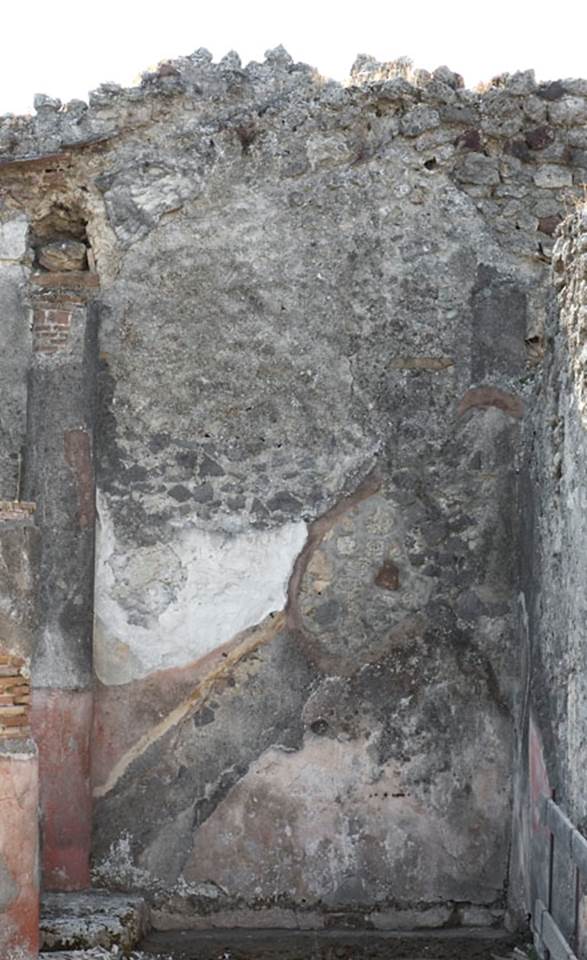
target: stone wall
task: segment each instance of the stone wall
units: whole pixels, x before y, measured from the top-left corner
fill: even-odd
[[[585,322],[587,315],[587,219],[582,204],[560,230],[553,257],[553,281],[558,301],[552,303],[547,331],[544,373],[539,384],[532,416],[526,428],[526,466],[523,472],[523,502],[527,516],[523,538],[524,562],[520,603],[523,647],[522,672],[526,679],[522,727],[529,734],[520,738],[522,750],[516,772],[515,871],[524,878],[526,901],[532,905],[537,896],[547,903],[548,875],[548,835],[540,823],[540,799],[553,793],[570,820],[582,831],[587,827],[585,730],[587,717],[585,679],[585,628],[587,595],[585,589],[585,546],[587,534],[587,414],[585,402]],[[562,843],[556,849],[554,914],[571,940],[575,921],[574,870]],[[585,914],[582,906],[579,914],[584,925]]]
[[[215,66],[205,51],[161,67],[131,91],[105,85],[84,105],[37,98],[37,116],[0,121],[0,214],[6,235],[28,222],[29,303],[35,310],[25,489],[39,501],[45,538],[57,523],[61,536],[45,548],[49,621],[36,659],[39,688],[85,692],[94,672],[93,859],[97,882],[148,890],[159,925],[357,923],[378,926],[494,923],[503,915],[508,893],[513,750],[521,751],[526,703],[518,602],[526,499],[519,500],[528,419],[543,400],[539,391],[553,234],[587,178],[587,81],[536,84],[531,72],[496,79],[483,93],[468,92],[450,70],[405,72],[359,57],[349,87],[327,82],[279,49],[244,69],[232,53]],[[83,565],[91,554],[92,477],[65,441],[74,428],[95,439],[97,472],[95,589]],[[88,257],[70,274],[44,268],[46,243],[84,243]],[[96,344],[82,306],[77,321],[67,305],[83,291],[100,323]],[[88,590],[95,598],[93,669],[87,649]],[[17,414],[8,418],[13,455],[23,440]],[[98,410],[87,393],[98,361]],[[58,572],[62,562],[76,582],[73,593]],[[39,451],[50,458],[52,483],[45,478]]]

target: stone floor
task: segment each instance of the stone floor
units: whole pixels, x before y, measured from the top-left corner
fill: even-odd
[[[50,953],[44,952],[39,955],[39,960],[120,960],[125,956],[119,950],[114,951],[116,952],[97,947],[87,950],[82,950],[51,952]],[[124,960],[174,960],[171,956],[148,954],[141,951],[134,951]]]
[[[470,930],[456,929],[408,933],[360,931],[260,931],[248,930],[153,933],[146,937],[141,946],[147,953],[169,955],[176,960],[495,960],[496,957],[520,960],[526,955],[522,950],[517,958],[514,954],[515,939],[503,931],[486,929]]]
[[[41,925],[43,947],[42,960],[181,960],[528,960],[527,953],[520,949],[516,938],[499,929],[483,928],[473,929],[459,928],[413,931],[326,930],[316,931],[286,930],[223,929],[161,932],[148,932],[148,910],[142,898],[128,895],[112,895],[98,890],[79,894],[50,894],[43,897]]]
[[[270,944],[254,937],[248,942],[243,942],[242,934],[238,932],[239,943],[235,945],[226,940],[222,942],[204,937],[197,944],[184,941],[178,948],[175,944],[172,952],[148,952],[137,950],[125,955],[117,948],[107,950],[99,947],[88,950],[41,953],[39,960],[202,960],[528,960],[531,955],[528,948],[511,950],[504,942],[478,943],[467,938],[450,940],[438,949],[438,944],[430,941],[419,944],[416,953],[405,951],[405,945],[391,944],[383,938],[375,942],[368,936],[356,938],[353,944],[344,937],[339,939],[335,933],[332,942],[312,945],[288,942],[273,933]]]

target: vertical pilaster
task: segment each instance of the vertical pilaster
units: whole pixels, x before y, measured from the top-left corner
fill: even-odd
[[[30,688],[31,660],[37,631],[38,533],[31,519],[32,504],[0,502],[0,957],[10,957],[12,948],[22,953],[37,956],[39,944],[39,905],[38,758],[37,751],[30,734]]]
[[[26,493],[37,502],[37,521],[41,532],[40,589],[41,625],[33,665],[32,724],[40,758],[40,782],[43,885],[50,890],[80,890],[90,884],[89,859],[91,834],[90,737],[92,718],[92,641],[95,490],[94,486],[93,441],[96,362],[96,336],[91,307],[83,293],[74,291],[75,279],[65,277],[63,288],[41,290],[33,301],[33,354],[29,382],[27,448],[25,476]]]

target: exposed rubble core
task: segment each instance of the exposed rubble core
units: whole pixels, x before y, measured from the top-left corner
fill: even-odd
[[[534,813],[541,796],[559,784],[576,823],[586,816],[578,757],[584,749],[582,544],[585,540],[584,216],[574,212],[587,180],[587,80],[536,83],[532,71],[500,77],[477,93],[445,66],[431,74],[359,56],[347,86],[326,80],[279,48],[244,69],[235,53],[214,64],[206,50],[161,66],[131,90],[106,83],[84,104],[37,97],[35,117],[0,118],[0,300],[4,349],[0,354],[0,497],[36,504],[40,601],[32,650],[32,730],[39,749],[44,886],[64,892],[96,884],[146,897],[158,928],[248,927],[393,929],[516,925],[527,915],[544,876]],[[0,913],[11,900],[0,851]],[[531,778],[529,738],[545,776]],[[1,669],[15,651],[0,635]]]

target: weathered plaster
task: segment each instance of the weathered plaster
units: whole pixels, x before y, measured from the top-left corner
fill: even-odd
[[[39,944],[39,839],[37,827],[38,781],[37,752],[31,740],[19,742],[0,740],[0,955],[10,957],[10,951],[20,949],[25,955],[36,956]]]
[[[172,539],[166,544],[136,548],[130,552],[117,543],[111,515],[105,498],[100,499],[97,543],[94,650],[96,675],[102,683],[118,685],[142,678],[154,671],[184,665],[202,657],[285,606],[287,587],[294,563],[306,540],[306,525],[302,522],[285,524],[273,530],[253,530],[236,534],[212,533],[197,528],[197,514],[185,517],[170,530]]]
[[[85,698],[83,744],[88,741],[89,688],[93,686],[94,873],[101,883],[145,888],[163,925],[200,924],[203,916],[280,917],[304,926],[334,923],[472,922],[481,916],[498,919],[508,899],[512,756],[522,770],[530,713],[552,783],[563,768],[579,816],[581,775],[570,774],[585,697],[580,678],[583,437],[575,396],[582,402],[582,312],[565,307],[567,347],[547,295],[554,231],[587,176],[586,85],[580,80],[538,85],[531,71],[495,79],[483,93],[468,92],[446,67],[431,74],[360,57],[346,87],[323,79],[279,48],[245,69],[233,53],[216,65],[204,50],[164,66],[129,92],[108,84],[92,95],[90,105],[42,103],[37,117],[0,122],[0,222],[30,221],[26,263],[61,233],[87,247],[74,281],[33,267],[31,286],[42,298],[32,367],[25,488],[38,495],[44,540],[44,621],[34,674],[46,700]],[[93,457],[100,502],[97,561],[93,564]],[[11,279],[7,305],[26,347],[21,308]],[[563,275],[580,263],[579,239],[561,257]],[[22,428],[11,414],[9,456],[17,457]],[[553,730],[571,716],[561,762]],[[528,797],[519,783],[515,806],[523,830]],[[525,838],[515,852],[523,874],[531,860]],[[564,348],[573,359],[570,380],[561,374]],[[70,327],[61,318],[68,295],[74,302]],[[66,723],[55,738],[55,757],[66,740]],[[576,667],[568,687],[560,665]]]
[[[0,261],[18,262],[22,260],[27,252],[27,238],[29,225],[26,218],[20,217],[15,219],[5,221],[0,224]]]
[[[0,497],[7,500],[18,499],[22,491],[22,470],[19,466],[24,445],[26,416],[26,376],[31,344],[31,334],[28,321],[28,312],[24,295],[26,276],[25,267],[14,261],[4,262],[0,260],[0,312],[2,316],[3,342],[5,346],[0,355],[0,374],[2,385],[2,404],[0,410]],[[20,247],[5,247],[5,252],[18,253]]]
[[[283,614],[271,614],[267,621],[237,636],[229,643],[185,669],[164,671],[160,674],[150,675],[147,684],[128,684],[129,700],[121,700],[105,686],[98,690],[93,758],[94,797],[99,798],[109,793],[134,761],[138,759],[155,743],[187,717],[204,707],[217,682],[222,680],[239,660],[275,638],[284,626]],[[149,695],[156,696],[156,704],[151,717],[141,701]],[[160,707],[170,699],[175,705],[167,714]],[[189,689],[189,696],[179,699],[178,694]],[[123,728],[130,715],[134,723]]]
[[[43,839],[41,864],[44,888],[48,890],[75,890],[88,888],[90,882],[89,854],[91,841],[92,811],[90,787],[90,734],[92,718],[92,691],[79,691],[48,689],[36,689],[33,694],[32,713],[33,734],[39,750],[40,798],[40,821]]]
[[[364,903],[461,900],[491,903],[501,897],[504,845],[500,856],[485,847],[481,834],[507,819],[508,797],[502,786],[510,758],[501,754],[500,720],[496,719],[475,730],[475,741],[451,753],[448,770],[428,792],[409,786],[424,758],[416,756],[405,766],[396,759],[381,766],[379,743],[382,732],[375,727],[369,735],[354,737],[341,731],[337,737],[308,734],[301,749],[293,752],[272,749],[265,752],[201,828],[182,873],[188,882],[208,880],[233,895],[237,890],[249,900],[318,903],[341,907]],[[468,768],[474,757],[476,769],[458,823],[446,825],[449,778],[458,780],[462,770]],[[475,841],[467,829],[475,823],[480,830]]]

